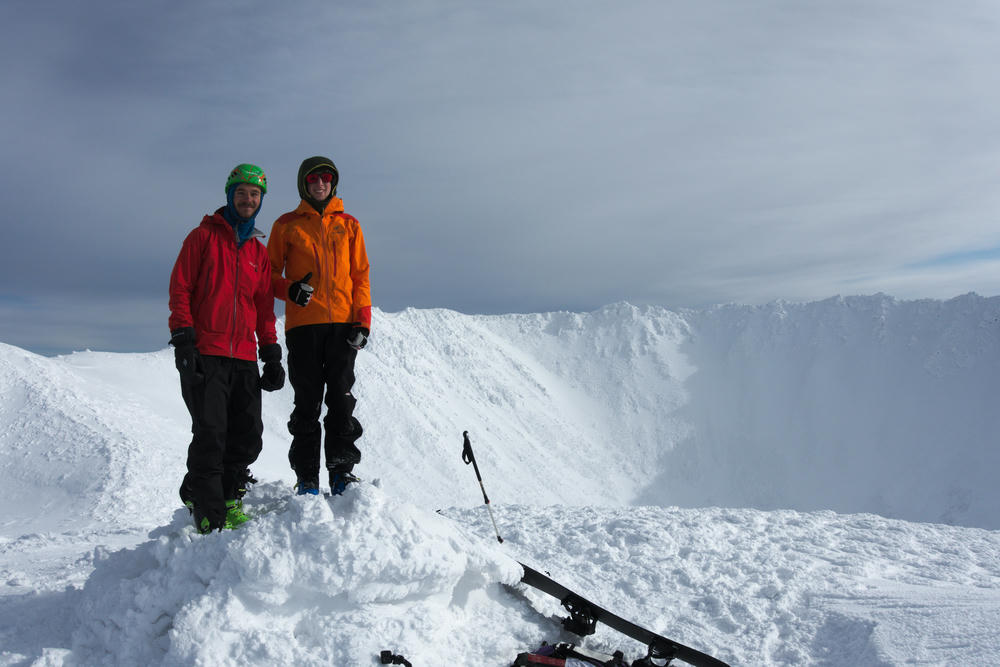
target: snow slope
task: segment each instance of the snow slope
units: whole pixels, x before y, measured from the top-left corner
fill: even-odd
[[[900,302],[885,296],[840,298],[809,304],[773,304],[761,307],[725,306],[684,315],[694,334],[683,350],[698,371],[686,385],[691,397],[678,416],[691,427],[691,437],[671,454],[656,484],[639,498],[644,504],[715,505],[761,508],[830,509],[842,512],[869,512],[912,520],[1000,528],[1000,501],[995,476],[1000,467],[1000,449],[995,444],[1000,428],[1000,299],[967,295],[950,300]]]
[[[969,295],[946,301],[901,302],[882,296],[679,312],[618,304],[590,313],[471,316],[433,309],[376,314],[376,335],[359,360],[359,417],[365,425],[363,483],[340,498],[291,498],[286,453],[290,388],[264,396],[265,444],[248,506],[262,516],[240,530],[206,538],[195,535],[175,498],[190,428],[168,350],[143,354],[78,353],[49,360],[0,343],[0,503],[0,664],[373,664],[381,648],[403,653],[414,664],[508,664],[518,652],[561,637],[555,601],[519,588],[516,558],[531,563],[622,615],[735,664],[996,664],[1000,658],[1000,511],[1000,494],[990,479],[997,469],[996,434],[1000,300]],[[498,546],[472,471],[460,462],[462,430],[469,430],[505,542]],[[603,628],[584,644],[639,657],[640,647]]]

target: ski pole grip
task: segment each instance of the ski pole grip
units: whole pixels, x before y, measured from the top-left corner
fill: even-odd
[[[411,663],[405,659],[402,655],[393,654],[391,650],[382,650],[380,653],[380,664],[393,664],[402,665],[405,667],[412,667]]]
[[[470,441],[468,431],[464,431],[463,436],[464,440],[462,458],[465,464],[474,463],[475,460]]]
[[[471,445],[471,444],[467,430],[463,432],[464,441],[462,458],[467,465],[471,463],[473,466],[478,480],[482,483],[482,479]]]

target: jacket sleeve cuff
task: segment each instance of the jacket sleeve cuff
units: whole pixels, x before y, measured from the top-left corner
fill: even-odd
[[[273,344],[264,345],[259,348],[259,357],[261,361],[265,363],[274,362],[280,362],[282,357],[282,349],[278,343],[271,343]]]
[[[371,306],[361,307],[357,312],[357,320],[360,326],[362,326],[370,330],[372,321],[371,310]]]
[[[169,343],[176,348],[194,346],[196,341],[196,333],[194,327],[179,327],[171,330],[171,339]]]
[[[288,291],[292,281],[284,278],[277,278],[272,281],[272,289],[274,298],[286,301],[288,300]]]

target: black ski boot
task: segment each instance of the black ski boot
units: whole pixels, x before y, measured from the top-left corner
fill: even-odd
[[[362,481],[349,470],[337,469],[330,469],[329,474],[331,495],[342,495],[349,484],[357,483]]]
[[[318,475],[316,476],[298,477],[295,486],[297,496],[298,495],[319,495],[319,488]]]

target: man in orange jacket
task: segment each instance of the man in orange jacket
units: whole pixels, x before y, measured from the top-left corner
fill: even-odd
[[[296,486],[298,494],[319,494],[320,445],[322,440],[332,494],[342,493],[347,483],[357,480],[351,472],[362,456],[356,444],[363,428],[353,413],[357,401],[351,392],[355,379],[354,369],[357,352],[365,346],[371,330],[371,301],[368,258],[359,221],[344,212],[343,200],[335,196],[340,174],[331,159],[316,155],[303,161],[296,179],[301,200],[297,209],[283,215],[274,223],[268,244],[274,296],[286,300],[286,346],[288,350],[288,377],[294,391],[294,407],[287,426],[293,437],[288,458],[297,477]],[[324,399],[327,408],[322,435],[319,418]]]
[[[183,398],[192,418],[193,437],[188,450],[186,474],[180,489],[181,500],[192,512],[197,530],[202,533],[224,528],[233,528],[248,520],[242,509],[242,497],[251,478],[247,467],[257,459],[262,447],[261,389],[272,391],[282,388],[285,377],[275,331],[274,304],[267,253],[254,223],[267,187],[265,173],[256,165],[242,164],[233,169],[226,183],[227,205],[208,216],[185,239],[170,278],[169,324]],[[264,363],[263,377],[258,373],[257,354]]]

